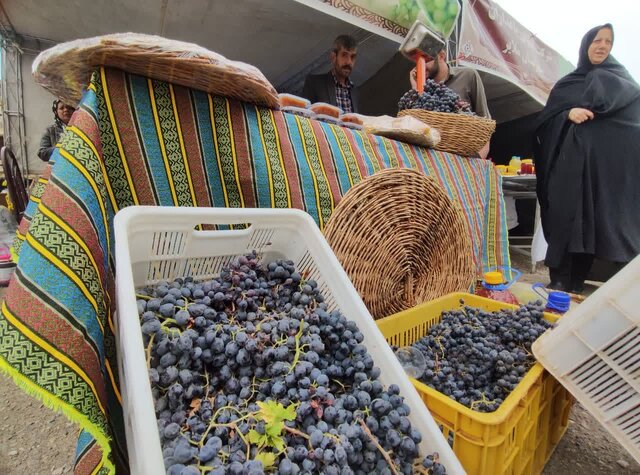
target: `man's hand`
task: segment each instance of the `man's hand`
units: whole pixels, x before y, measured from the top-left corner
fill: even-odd
[[[588,120],[593,120],[594,116],[593,112],[587,109],[581,108],[572,108],[569,112],[568,119],[576,124],[580,124]]]
[[[417,90],[417,69],[414,67],[410,72],[409,77],[412,89]]]

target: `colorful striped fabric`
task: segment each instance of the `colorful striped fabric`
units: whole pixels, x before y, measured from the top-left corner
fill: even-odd
[[[505,214],[498,174],[489,162],[446,154],[242,103],[112,69],[97,71],[53,158],[54,167],[45,173],[34,190],[16,241],[20,250],[18,266],[0,315],[0,367],[14,378],[17,384],[79,423],[83,429],[76,454],[76,473],[109,473],[127,471],[112,315],[114,311],[113,218],[118,210],[133,205],[250,207],[292,207],[306,210],[322,229],[340,199],[356,182],[384,168],[413,167],[436,179],[451,198],[460,204],[472,237],[475,262],[479,272],[494,265],[509,265]]]

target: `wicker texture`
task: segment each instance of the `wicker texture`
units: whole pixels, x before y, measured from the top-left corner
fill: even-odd
[[[98,66],[109,66],[135,74],[192,88],[216,95],[233,98],[246,102],[277,109],[279,105],[277,92],[259,69],[245,63],[230,60],[221,55],[194,44],[171,40],[156,36],[130,33],[108,35],[72,41],[58,45],[41,53],[33,64],[33,74],[36,82],[67,103],[77,105],[84,89],[89,83],[91,74]]]
[[[464,156],[474,156],[490,139],[495,130],[496,124],[494,120],[488,119],[482,117],[451,113],[433,112],[420,109],[407,109],[399,112],[398,116],[413,116],[439,131],[441,140],[434,148],[439,150]]]
[[[470,234],[458,205],[452,201],[434,180],[412,169],[388,169],[366,178],[347,192],[334,211],[324,231],[327,240],[375,319],[382,318],[454,291],[468,291],[474,279],[474,268]]]

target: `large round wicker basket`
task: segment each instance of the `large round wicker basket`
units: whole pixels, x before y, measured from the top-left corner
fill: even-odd
[[[334,211],[324,230],[326,238],[374,318],[379,319],[454,291],[468,291],[474,279],[474,269],[469,231],[457,203],[452,201],[434,180],[412,169],[388,169],[366,178],[347,192]]]
[[[435,112],[419,109],[407,109],[399,112],[398,116],[408,115],[417,118],[440,132],[441,140],[434,148],[439,150],[464,156],[474,156],[490,139],[496,127],[495,121],[481,117],[462,114]]]
[[[92,73],[101,66],[117,68],[130,73],[203,91],[214,95],[232,98],[250,103],[278,109],[279,105],[277,91],[258,68],[245,63],[230,60],[221,55],[194,44],[172,40],[156,36],[134,33],[121,33],[76,40],[59,44],[41,53],[34,62],[32,67],[35,81],[54,95],[70,105],[77,105],[85,88],[89,84]]]

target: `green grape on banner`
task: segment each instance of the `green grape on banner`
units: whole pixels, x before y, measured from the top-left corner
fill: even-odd
[[[420,12],[420,7],[418,4],[418,0],[397,0],[390,13],[389,19],[398,24],[408,29],[416,20]]]
[[[417,17],[433,30],[441,34],[446,38],[450,36],[454,29],[461,10],[461,6],[458,0],[417,0],[420,10],[420,12]]]

